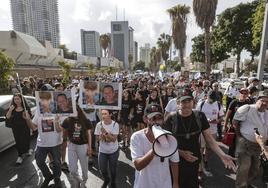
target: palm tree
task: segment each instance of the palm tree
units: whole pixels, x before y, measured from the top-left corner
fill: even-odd
[[[104,51],[104,57],[107,57],[108,51],[108,49],[107,49],[109,45],[111,42],[110,36],[108,34],[104,34],[102,35],[101,35],[99,40],[100,42],[100,44]]]
[[[133,61],[133,55],[131,54],[128,55],[128,60],[130,67],[133,67],[132,63]]]
[[[150,65],[150,69],[154,71],[152,72],[157,72],[158,67],[160,62],[161,62],[161,49],[158,48],[158,50],[156,47],[152,47],[151,51],[150,52],[150,61],[151,59]]]
[[[167,11],[169,14],[172,21],[172,36],[175,48],[178,50],[179,50],[180,55],[181,65],[183,68],[184,64],[184,57],[183,59],[186,43],[186,37],[187,39],[186,32],[187,20],[187,16],[190,12],[190,7],[185,5],[177,5],[173,7],[167,10]]]
[[[203,29],[205,30],[205,56],[206,72],[208,76],[210,73],[210,66],[211,62],[210,51],[210,28],[213,24],[215,19],[215,15],[217,6],[218,0],[193,0],[193,9],[196,19],[197,24]]]
[[[171,45],[171,36],[167,34],[163,33],[162,33],[158,39],[157,43],[158,47],[161,51],[161,55],[163,59],[165,62],[166,64],[168,57],[169,59],[169,54],[168,52]]]

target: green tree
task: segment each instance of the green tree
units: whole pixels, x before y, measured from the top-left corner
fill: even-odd
[[[167,10],[167,11],[169,14],[172,21],[172,37],[174,45],[177,50],[179,50],[181,65],[183,68],[184,64],[184,55],[186,43],[186,37],[187,39],[186,32],[187,20],[187,16],[190,12],[190,7],[185,5],[177,5],[173,7]]]
[[[253,36],[253,40],[252,42],[254,47],[259,50],[260,48],[261,39],[262,35],[263,22],[264,18],[265,4],[265,0],[261,0],[257,2],[259,3],[252,17],[252,23],[253,27],[252,28]]]
[[[103,34],[102,36],[101,34],[99,41],[100,41],[100,45],[103,49],[104,53],[104,57],[107,57],[108,51],[108,47],[111,42],[110,36],[107,34]]]
[[[250,72],[257,72],[258,64],[258,62],[254,61],[253,63],[252,60],[249,60],[245,61],[245,72],[243,72],[249,75]]]
[[[128,60],[130,67],[132,67],[133,59],[133,55],[132,54],[128,54]]]
[[[135,63],[134,67],[133,65],[133,70],[145,70],[145,62],[143,61],[137,61],[139,62]]]
[[[70,77],[71,67],[72,66],[64,61],[59,61],[58,64],[62,69],[63,75],[63,83],[66,85],[70,83],[70,79],[69,79]]]
[[[196,19],[197,24],[203,29],[204,29],[205,33],[204,38],[205,36],[205,56],[206,72],[208,76],[210,73],[211,56],[210,47],[210,28],[213,24],[215,19],[215,15],[218,1],[216,0],[193,0],[193,9]]]
[[[181,70],[181,66],[178,61],[169,60],[168,64],[171,70],[172,69],[175,71],[180,71]]]
[[[90,78],[94,77],[95,73],[96,75],[96,70],[94,64],[90,63],[88,63],[87,67],[88,65],[88,71],[89,77],[92,77]]]
[[[165,62],[166,64],[169,57],[169,49],[171,45],[171,36],[167,34],[163,33],[162,33],[158,39],[157,43],[158,47],[161,51],[161,55],[163,59]]]
[[[152,47],[151,51],[150,52],[150,59],[151,61],[149,66],[150,68],[153,72],[157,72],[159,67],[159,63],[161,62],[161,49],[155,48],[157,47]]]
[[[60,46],[59,44],[59,48],[63,50],[63,54],[64,58],[69,59],[76,60],[77,58],[77,52],[73,51],[69,52],[71,51],[67,48],[65,44],[61,44]]]
[[[226,49],[234,55],[236,55],[236,74],[241,75],[239,63],[240,65],[241,54],[242,50],[247,49],[248,51],[252,43],[252,31],[251,33],[252,25],[251,19],[257,4],[255,0],[254,2],[250,3],[242,4],[242,3],[232,8],[227,9],[219,15],[218,19],[218,23],[215,28],[212,29],[215,31],[214,37],[215,35],[215,42],[217,46],[221,46]]]
[[[3,52],[0,51],[0,92],[1,94],[9,92],[8,91],[8,80],[10,75],[12,74],[14,66],[15,66],[15,62]]]
[[[205,38],[203,33],[192,39],[193,44],[192,47],[192,52],[190,55],[191,61],[194,62],[205,62]],[[229,56],[226,51],[228,51],[227,50],[219,46],[216,46],[214,40],[216,38],[212,37],[211,38],[210,43],[211,51],[210,49],[211,65],[216,64],[228,58],[229,58]],[[213,34],[212,35],[213,37]]]

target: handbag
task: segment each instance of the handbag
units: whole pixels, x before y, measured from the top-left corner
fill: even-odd
[[[13,124],[12,126],[13,122],[12,120],[14,119],[12,117],[8,119],[6,117],[5,122],[5,126],[8,128],[12,128]]]
[[[231,128],[228,128],[227,132],[225,133],[223,138],[222,139],[222,143],[223,143],[228,146],[232,146],[234,144],[235,140],[235,129],[233,127],[229,127]]]

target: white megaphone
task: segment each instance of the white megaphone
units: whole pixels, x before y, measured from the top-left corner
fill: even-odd
[[[177,150],[177,146],[178,146],[176,138],[173,136],[171,132],[164,130],[158,125],[153,125],[152,128],[153,133],[155,138],[155,140],[153,143],[153,150],[156,155],[162,158],[168,157],[174,154]]]

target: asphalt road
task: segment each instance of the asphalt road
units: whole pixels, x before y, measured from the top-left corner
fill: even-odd
[[[14,147],[13,147],[1,153],[0,154],[0,187],[21,188],[35,188],[39,187],[43,180],[41,173],[37,166],[33,156],[27,157],[24,161],[22,165],[16,167],[15,163],[17,156],[16,151]],[[230,170],[226,170],[218,157],[214,153],[211,157],[209,161],[209,168],[213,175],[212,177],[206,177],[202,185],[202,188],[235,188],[234,183],[235,178],[235,174]],[[133,165],[131,161],[130,154],[129,150],[125,151],[121,150],[119,159],[118,168],[118,188],[129,188],[133,187],[134,177],[134,170]],[[98,158],[94,158],[94,164],[89,166],[89,178],[87,184],[87,188],[100,188],[103,181],[98,170],[97,159]],[[68,173],[62,173],[61,177],[63,186],[69,188],[70,184],[68,179],[69,177]],[[258,188],[266,188],[267,186],[261,183],[260,179],[257,179],[255,186]],[[34,139],[32,142],[32,148],[36,144]]]

